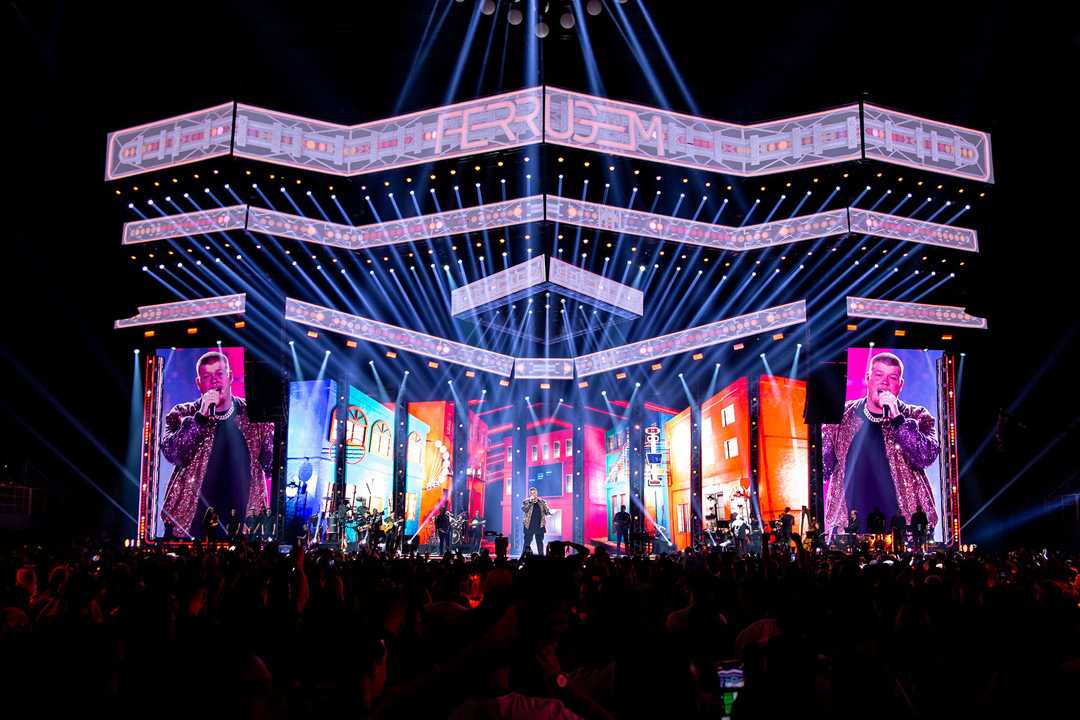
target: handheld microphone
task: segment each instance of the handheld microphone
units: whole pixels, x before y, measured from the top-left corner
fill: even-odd
[[[890,417],[891,411],[889,406],[884,404],[883,409],[883,414],[885,419],[889,419]]]

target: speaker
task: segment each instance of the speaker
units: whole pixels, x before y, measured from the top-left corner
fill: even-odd
[[[807,378],[807,389],[804,419],[807,424],[836,424],[841,421],[845,403],[847,366],[846,361],[816,362],[811,368]]]

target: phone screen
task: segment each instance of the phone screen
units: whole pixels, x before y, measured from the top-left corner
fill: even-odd
[[[722,691],[742,689],[744,686],[744,677],[743,668],[741,663],[719,663],[717,666],[717,673],[719,686]]]

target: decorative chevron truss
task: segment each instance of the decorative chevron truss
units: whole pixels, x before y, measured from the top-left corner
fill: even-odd
[[[230,154],[235,156],[338,176],[356,176],[469,155],[545,143],[730,175],[753,177],[867,158],[982,182],[993,182],[990,134],[864,103],[762,123],[740,125],[549,87],[534,87],[357,125],[341,125],[232,102],[108,134],[105,180],[114,180]]]
[[[737,252],[755,250],[824,237],[856,233],[973,252],[978,252],[978,236],[974,230],[853,208],[846,208],[741,227],[724,226],[549,195],[533,196],[361,226],[335,223],[253,206],[241,205],[125,223],[123,234],[123,245],[220,231],[240,229],[349,250],[358,250],[546,221]],[[574,272],[560,270],[559,277],[570,277]]]

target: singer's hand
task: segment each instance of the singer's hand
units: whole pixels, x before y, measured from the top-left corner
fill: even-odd
[[[888,391],[883,391],[879,393],[878,401],[880,405],[888,410],[888,416],[893,419],[899,415],[898,402],[897,396]]]
[[[219,404],[221,399],[221,394],[220,390],[215,388],[207,391],[201,398],[200,403],[199,413],[205,416],[209,415],[211,411],[211,407]]]

